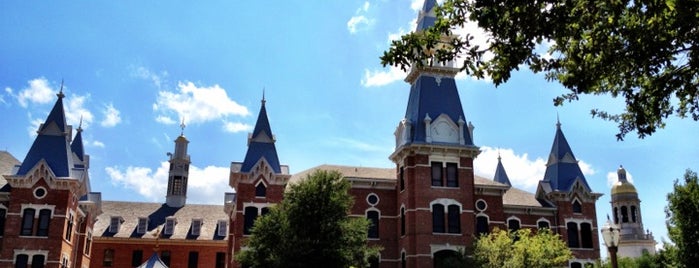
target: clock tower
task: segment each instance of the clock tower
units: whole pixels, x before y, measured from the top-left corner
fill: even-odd
[[[180,136],[175,141],[175,150],[174,154],[168,153],[170,165],[168,179],[168,185],[166,199],[166,204],[171,207],[183,207],[186,203],[186,199],[188,176],[188,172],[190,163],[190,157],[187,153],[187,147],[189,142],[182,133],[185,127],[184,120],[181,125],[182,131]]]

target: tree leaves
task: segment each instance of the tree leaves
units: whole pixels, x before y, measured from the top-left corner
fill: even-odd
[[[562,105],[567,101],[576,101],[580,94],[603,94],[626,99],[624,110],[621,114],[610,114],[602,107],[591,111],[592,116],[619,123],[617,139],[623,139],[627,133],[636,132],[640,139],[665,127],[665,120],[672,115],[699,120],[699,52],[697,46],[699,31],[699,1],[662,1],[640,0],[591,1],[579,0],[558,1],[552,0],[518,1],[513,0],[447,0],[437,10],[438,23],[422,32],[408,34],[393,43],[381,58],[381,64],[397,66],[405,70],[414,65],[419,67],[433,59],[448,61],[461,56],[464,60],[461,68],[469,75],[479,78],[490,76],[496,86],[509,80],[512,71],[517,71],[521,65],[525,65],[535,72],[544,72],[547,79],[557,81],[571,92],[554,98],[554,105]],[[488,47],[483,48],[473,45],[471,35],[464,38],[453,37],[452,30],[456,27],[462,27],[469,22],[476,22],[489,36]],[[543,42],[553,42],[546,54],[539,53],[534,49]],[[450,45],[434,49],[444,35],[451,37]],[[483,57],[485,51],[495,55],[486,61]]]

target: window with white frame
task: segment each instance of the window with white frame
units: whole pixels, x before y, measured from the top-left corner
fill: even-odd
[[[136,230],[138,234],[143,234],[147,232],[148,222],[148,218],[146,217],[140,217],[138,220],[137,229],[138,230]]]
[[[174,232],[176,221],[176,219],[174,218],[167,218],[165,224],[163,231],[163,234],[166,235],[172,235]]]
[[[118,216],[112,216],[110,219],[109,232],[112,233],[117,233],[119,230],[122,220],[122,218]]]
[[[66,229],[65,235],[65,239],[70,242],[72,239],[73,232],[74,218],[74,214],[72,211],[68,213]]]
[[[192,219],[191,226],[191,235],[194,236],[199,236],[202,224],[202,219]]]
[[[225,220],[219,220],[217,226],[218,224],[217,231],[217,235],[220,236],[226,236],[227,234],[227,228],[228,222]]]

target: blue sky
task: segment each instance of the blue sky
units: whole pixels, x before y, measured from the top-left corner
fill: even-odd
[[[410,85],[402,81],[404,74],[394,68],[383,68],[378,58],[389,45],[389,40],[411,30],[422,1],[208,1],[204,3],[185,1],[86,1],[51,2],[1,1],[0,6],[0,116],[0,150],[6,150],[22,161],[33,140],[35,131],[53,105],[63,79],[68,122],[76,127],[82,115],[86,150],[91,157],[92,191],[101,191],[104,200],[163,201],[165,196],[167,152],[173,151],[180,120],[184,117],[193,166],[190,170],[189,203],[221,203],[227,187],[229,164],[244,159],[247,137],[256,119],[264,88],[272,130],[276,136],[280,160],[294,173],[322,164],[393,167],[388,158],[394,147],[393,131],[404,115]],[[663,210],[674,179],[681,177],[687,167],[697,171],[699,123],[686,119],[671,118],[660,132],[641,140],[631,133],[622,143],[615,139],[616,124],[591,118],[589,110],[596,107],[619,112],[624,101],[604,96],[583,96],[580,101],[554,108],[551,99],[564,92],[562,87],[528,71],[519,71],[505,84],[496,88],[488,81],[459,77],[458,84],[466,119],[475,125],[474,142],[483,149],[475,164],[478,176],[493,177],[498,151],[514,185],[533,192],[543,173],[553,139],[557,117],[594,191],[606,194],[597,202],[598,220],[601,226],[610,210],[609,189],[617,167],[624,164],[642,198],[642,214],[645,226],[659,237],[666,235]]]

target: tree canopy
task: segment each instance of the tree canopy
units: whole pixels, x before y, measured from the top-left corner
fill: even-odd
[[[474,256],[481,268],[498,268],[505,267],[510,268],[539,267],[541,268],[566,266],[573,255],[563,240],[557,234],[553,234],[550,230],[546,229],[538,230],[535,234],[529,229],[521,229],[513,233],[495,228],[492,233],[482,236],[476,241],[474,251]]]
[[[237,253],[237,259],[244,265],[259,267],[367,267],[368,258],[378,253],[378,249],[367,245],[367,238],[369,223],[365,218],[352,218],[348,216],[354,200],[349,193],[350,185],[338,172],[316,171],[297,184],[292,184],[286,193],[282,202],[270,210],[268,214],[256,220],[246,245],[247,249]]]
[[[519,1],[515,0],[446,0],[436,11],[437,19],[434,26],[424,31],[409,33],[394,41],[381,58],[382,65],[399,66],[405,71],[413,65],[418,68],[436,61],[444,62],[458,58],[463,60],[461,67],[467,74],[479,78],[490,77],[496,85],[507,82],[512,72],[525,65],[535,72],[544,72],[547,80],[560,82],[569,92],[554,99],[554,106],[576,100],[583,94],[605,94],[625,99],[624,111],[618,114],[602,109],[591,110],[593,116],[617,122],[619,131],[616,138],[623,139],[626,134],[635,131],[641,139],[664,127],[666,119],[673,114],[699,120],[699,10],[699,1],[661,0],[619,0],[603,1],[571,0],[564,1],[548,0]],[[474,42],[473,35],[457,36],[452,33],[454,29],[463,27],[468,23],[476,23],[488,36],[487,45],[480,47]],[[546,52],[539,48],[549,46]]]
[[[687,169],[682,182],[675,180],[673,192],[668,194],[668,204],[666,208],[668,234],[671,241],[675,244],[677,257],[679,262],[686,267],[695,267],[699,260],[699,220],[699,183],[696,172]]]

